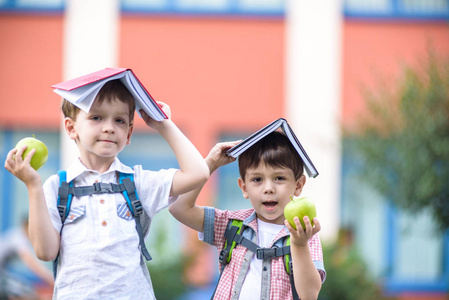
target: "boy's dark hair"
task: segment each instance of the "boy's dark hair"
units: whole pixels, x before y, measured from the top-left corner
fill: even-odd
[[[130,124],[133,124],[135,105],[134,99],[132,95],[119,79],[108,82],[101,88],[96,97],[95,100],[98,100],[101,104],[106,98],[108,102],[114,99],[116,99],[121,102],[127,104],[129,108]],[[75,121],[80,110],[81,109],[74,105],[70,102],[63,98],[61,109],[65,117],[69,117]]]
[[[240,177],[245,180],[246,171],[251,168],[257,168],[262,162],[272,167],[282,167],[291,169],[295,176],[295,180],[298,180],[303,174],[304,164],[299,155],[285,134],[281,132],[276,131],[269,134],[240,155],[238,159]]]

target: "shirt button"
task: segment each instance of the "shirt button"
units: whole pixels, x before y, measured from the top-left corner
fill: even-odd
[[[72,220],[74,219],[74,215],[72,213],[70,216],[71,221]]]
[[[263,271],[267,271],[267,267],[265,267],[264,266]]]
[[[106,221],[102,221],[101,225],[105,227],[106,225],[107,227],[107,222]]]
[[[128,210],[126,213],[127,218],[128,217],[130,216],[130,212]]]
[[[104,198],[103,200],[102,198],[99,202],[102,204],[106,203],[105,202]]]

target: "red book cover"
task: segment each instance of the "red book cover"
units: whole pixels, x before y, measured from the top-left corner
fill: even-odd
[[[79,77],[50,86],[53,88],[69,91],[91,83],[113,76],[127,70],[126,68],[107,68]]]

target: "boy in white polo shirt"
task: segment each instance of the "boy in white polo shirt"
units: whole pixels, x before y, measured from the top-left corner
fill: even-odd
[[[30,236],[34,250],[39,258],[47,261],[56,259],[59,251],[59,265],[55,284],[54,299],[155,299],[152,284],[139,248],[140,244],[135,222],[127,209],[124,196],[120,193],[95,194],[79,197],[74,196],[69,214],[63,225],[56,205],[60,180],[59,175],[53,175],[42,186],[40,175],[29,165],[34,149],[22,160],[22,155],[26,147],[10,150],[4,165],[10,172],[26,184],[29,195],[29,212]],[[133,121],[135,106],[134,99],[125,86],[118,80],[112,80],[105,84],[96,97],[91,109],[87,113],[63,99],[64,126],[69,138],[75,141],[80,153],[79,157],[67,170],[67,182],[73,181],[75,186],[91,186],[95,183],[118,183],[118,173],[132,174],[137,193],[144,210],[150,218],[174,201],[178,195],[185,193],[204,184],[210,174],[208,168],[199,152],[170,119],[155,121],[142,111],[141,115],[146,124],[159,132],[171,147],[179,163],[179,170],[175,169],[162,170],[156,172],[145,170],[139,164],[131,168],[122,164],[116,156],[130,141],[133,130]],[[162,109],[170,118],[170,111],[168,106],[160,102]]]

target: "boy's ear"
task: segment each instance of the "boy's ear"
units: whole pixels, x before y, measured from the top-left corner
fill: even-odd
[[[296,197],[300,196],[301,193],[304,186],[306,182],[306,178],[304,174],[297,180],[296,185],[296,186],[294,194]]]
[[[130,143],[131,138],[133,131],[133,124],[130,124],[128,131],[127,139],[126,144],[127,145],[131,144]]]
[[[243,179],[239,177],[238,180],[238,184],[242,191],[242,193],[244,198],[247,199],[249,198],[249,196],[246,189],[246,185]]]
[[[78,137],[75,127],[75,121],[72,119],[68,117],[66,117],[63,122],[65,130],[68,135],[70,139],[76,140],[77,136]]]

